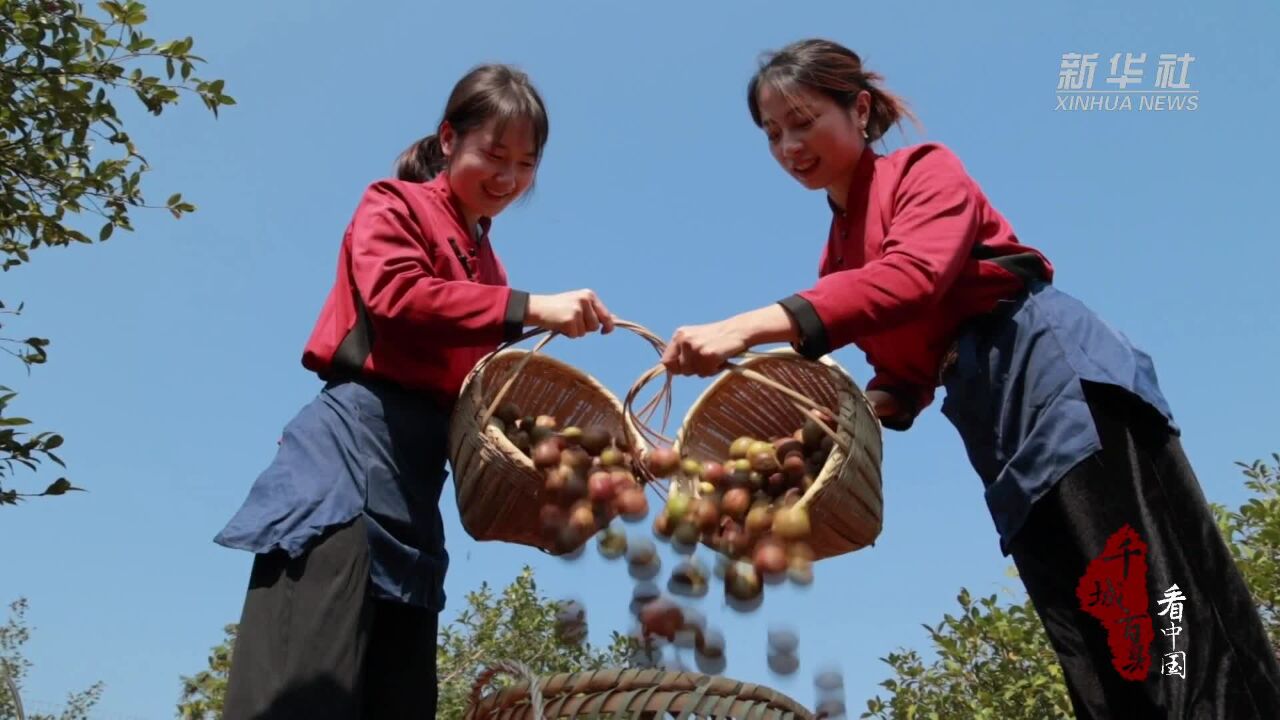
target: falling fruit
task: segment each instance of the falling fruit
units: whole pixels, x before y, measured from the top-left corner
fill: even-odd
[[[774,575],[784,573],[788,567],[786,552],[780,542],[771,538],[766,538],[757,544],[754,552],[753,563],[756,570],[763,575]]]
[[[641,609],[640,616],[641,627],[646,634],[662,637],[668,640],[673,640],[676,633],[683,626],[683,613],[679,606],[665,598],[659,598],[648,603]]]
[[[608,527],[600,533],[597,543],[600,554],[607,559],[616,559],[626,553],[628,544],[626,534],[618,528]]]
[[[648,513],[648,503],[644,491],[639,487],[633,487],[621,492],[617,497],[616,504],[619,513],[624,519],[631,520],[643,519]]]
[[[725,584],[726,594],[738,600],[749,601],[759,597],[762,591],[762,585],[759,575],[752,565],[740,562],[735,562],[726,569]]]

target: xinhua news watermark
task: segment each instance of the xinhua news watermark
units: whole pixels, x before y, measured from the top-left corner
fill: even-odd
[[[1188,53],[1161,53],[1155,56],[1153,79],[1147,81],[1148,53],[1113,53],[1108,61],[1099,53],[1066,52],[1062,54],[1059,69],[1055,111],[1094,112],[1150,111],[1194,111],[1198,109],[1198,90],[1190,83],[1189,72],[1196,57]],[[1099,63],[1103,68],[1099,79]]]

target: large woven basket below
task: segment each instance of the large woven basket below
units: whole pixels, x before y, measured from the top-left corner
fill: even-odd
[[[448,447],[461,523],[470,536],[481,541],[504,541],[536,547],[554,554],[555,550],[541,532],[539,513],[544,476],[497,428],[480,425],[492,400],[529,352],[521,349],[505,349],[495,352],[478,363],[464,384],[450,422]],[[533,353],[505,397],[528,415],[552,415],[562,426],[599,427],[607,430],[616,438],[624,438],[636,455],[644,446],[625,417],[620,401],[594,378],[568,364],[539,353]]]
[[[865,395],[845,370],[827,356],[818,361],[808,361],[786,349],[751,356],[737,363],[738,367],[753,370],[817,402],[843,419],[849,428],[837,426],[839,440],[818,477],[800,501],[808,510],[811,527],[810,544],[817,560],[854,551],[874,543],[882,530],[883,504],[881,469],[882,455],[882,427]],[[732,370],[719,376],[692,405],[677,435],[675,450],[683,457],[722,463],[728,456],[730,446],[736,437],[749,436],[762,440],[790,434],[801,427],[806,417],[785,394]]]
[[[754,720],[811,720],[814,716],[794,700],[770,688],[723,677],[684,672],[668,672],[656,670],[603,670],[594,672],[559,674],[535,680],[543,712],[539,717],[531,700],[530,683],[525,681],[480,697],[469,707],[465,717],[469,720],[515,720],[596,718],[661,719],[671,717],[722,718],[750,718]]]

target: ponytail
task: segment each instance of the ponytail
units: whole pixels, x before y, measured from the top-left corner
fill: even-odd
[[[883,88],[880,84],[884,79],[876,72],[864,71],[862,75],[862,83],[871,96],[871,104],[867,127],[868,138],[871,142],[880,139],[894,126],[899,124],[904,118],[909,118],[918,125],[918,121],[903,98]]]
[[[437,134],[431,134],[417,141],[404,150],[397,159],[395,165],[396,179],[413,182],[426,182],[432,179],[445,168],[447,163]]]

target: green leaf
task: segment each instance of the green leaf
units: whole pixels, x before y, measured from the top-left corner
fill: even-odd
[[[73,488],[72,484],[65,478],[59,478],[52,483],[42,494],[55,496],[64,494]]]
[[[17,426],[27,425],[31,423],[31,421],[25,418],[17,417],[15,418],[0,418],[0,426],[10,427]]]
[[[99,234],[99,241],[105,241],[110,238],[114,230],[114,224],[108,222],[101,227]]]

